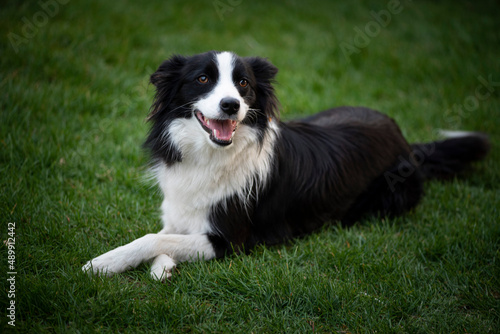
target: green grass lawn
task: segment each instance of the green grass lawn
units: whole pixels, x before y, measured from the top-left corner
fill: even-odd
[[[500,152],[500,26],[498,1],[283,1],[90,1],[44,0],[40,2],[12,0],[0,4],[0,199],[1,241],[15,235],[15,248],[9,264],[8,246],[0,244],[1,331],[74,333],[103,332],[184,332],[293,333],[316,332],[349,333],[500,333]],[[474,171],[449,183],[429,182],[422,203],[406,216],[392,220],[369,219],[347,229],[332,224],[310,236],[281,246],[256,248],[250,255],[235,255],[216,261],[180,264],[170,282],[164,285],[150,279],[147,265],[111,278],[90,278],[79,270],[88,259],[161,228],[159,218],[160,192],[145,178],[148,155],[140,149],[149,127],[145,121],[154,91],[147,79],[162,61],[174,53],[192,54],[213,49],[234,51],[243,56],[267,56],[280,70],[276,87],[285,120],[339,105],[364,105],[383,111],[396,120],[409,141],[436,140],[436,129],[477,130],[491,134],[492,152]],[[15,328],[7,317],[12,301],[15,307]]]

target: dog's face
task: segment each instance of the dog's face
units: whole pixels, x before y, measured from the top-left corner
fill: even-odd
[[[154,124],[146,145],[152,146],[155,136],[154,132],[166,127],[177,119],[190,119],[189,126],[190,135],[196,137],[203,136],[212,148],[228,147],[232,145],[240,128],[247,126],[252,127],[257,131],[263,131],[270,117],[277,117],[277,103],[271,83],[277,72],[277,68],[263,58],[242,58],[228,52],[208,52],[190,57],[175,56],[164,62],[151,77],[151,82],[156,86],[157,90],[150,117]],[[197,129],[193,126],[195,122]]]
[[[218,145],[225,146],[231,144],[233,136],[239,123],[243,121],[247,114],[251,105],[255,103],[256,94],[250,82],[255,82],[255,78],[252,71],[246,63],[236,58],[231,53],[219,53],[203,68],[201,68],[193,75],[197,78],[194,81],[190,80],[183,85],[181,92],[189,93],[198,89],[199,97],[193,105],[193,111],[202,128],[209,134],[209,139]]]

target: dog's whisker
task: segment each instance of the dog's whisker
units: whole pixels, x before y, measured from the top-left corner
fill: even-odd
[[[190,108],[185,108],[188,109],[192,109],[192,107],[194,104],[194,102],[189,102],[187,103],[186,103],[171,110],[169,111],[171,112],[175,111],[179,109],[184,108],[187,106],[190,106]]]

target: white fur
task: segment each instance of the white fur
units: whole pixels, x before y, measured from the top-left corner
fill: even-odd
[[[168,167],[161,162],[155,169],[157,180],[164,195],[164,200],[162,204],[164,231],[179,233],[212,233],[207,220],[210,208],[234,194],[238,195],[243,200],[248,198],[252,186],[264,184],[270,171],[273,152],[273,144],[277,133],[271,130],[266,135],[262,148],[256,144],[258,140],[256,131],[250,127],[243,125],[237,130],[232,144],[226,147],[213,148],[207,144],[204,134],[195,118],[179,119],[173,122],[169,129],[178,149],[182,152],[182,163]]]
[[[271,169],[274,142],[279,133],[277,124],[271,119],[269,129],[265,133],[262,146],[258,145],[258,132],[252,127],[240,124],[235,133],[232,144],[223,147],[214,144],[193,115],[193,117],[174,120],[166,130],[164,134],[182,155],[182,162],[168,166],[161,162],[152,169],[164,197],[161,207],[162,213],[163,229],[157,234],[149,234],[126,245],[117,248],[89,261],[82,270],[109,275],[134,268],[143,262],[153,260],[151,275],[155,279],[164,280],[170,277],[173,269],[177,263],[203,258],[207,261],[215,256],[215,252],[207,236],[208,233],[218,233],[213,231],[209,221],[210,212],[212,207],[234,195],[244,202],[249,198],[252,188],[265,184]],[[220,78],[212,93],[195,104],[195,108],[201,111],[207,117],[216,119],[215,111],[219,106],[220,99],[230,96],[239,99],[241,107],[237,117],[240,121],[245,117],[248,108],[232,82],[232,73],[234,57],[231,53],[222,53],[217,55]]]
[[[151,267],[151,277],[154,279],[164,281],[168,279],[172,276],[172,272],[176,265],[175,261],[170,257],[165,254],[159,254],[154,260]]]
[[[166,279],[175,265],[175,261],[180,262],[202,259],[208,260],[215,257],[215,253],[211,244],[206,235],[181,235],[171,234],[167,235],[161,234],[148,234],[125,245],[108,252],[86,263],[82,269],[85,271],[91,271],[97,274],[110,275],[128,270],[136,267],[143,262],[152,260],[161,256],[159,260],[155,260],[155,265],[153,266],[152,276],[157,279]],[[167,261],[169,257],[172,261]]]

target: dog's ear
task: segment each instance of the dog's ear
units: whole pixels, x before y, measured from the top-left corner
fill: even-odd
[[[187,58],[179,55],[173,55],[172,57],[162,63],[159,67],[156,72],[152,74],[150,78],[150,82],[158,88],[160,88],[162,83],[169,81],[177,76],[183,67],[186,62]]]
[[[269,84],[272,84],[277,73],[278,73],[278,69],[268,60],[264,58],[256,57],[249,57],[244,59],[251,67],[257,80],[260,82],[265,82]]]
[[[156,72],[151,75],[150,81],[156,88],[156,92],[153,104],[152,105],[148,119],[150,119],[156,115],[162,108],[168,106],[177,92],[182,70],[188,58],[179,55],[175,55],[163,62],[159,67]]]
[[[256,57],[243,58],[247,63],[251,67],[256,80],[257,94],[258,99],[261,99],[260,106],[264,111],[267,117],[279,118],[279,103],[274,91],[273,83],[275,82],[275,77],[278,72],[278,68],[274,66],[271,62],[264,58]]]

